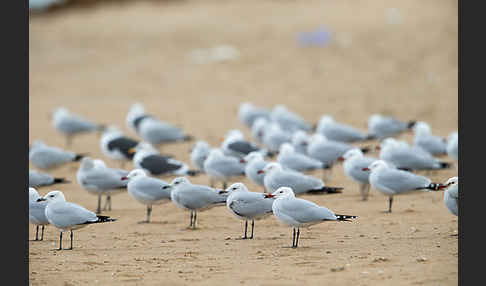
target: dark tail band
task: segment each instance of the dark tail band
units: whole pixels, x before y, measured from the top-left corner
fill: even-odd
[[[54,179],[53,183],[56,184],[71,183],[71,181],[67,180],[64,178],[54,178]]]
[[[352,221],[349,219],[353,219],[357,218],[357,216],[349,215],[345,215],[335,214],[335,217],[336,215],[338,221]]]
[[[359,149],[363,152],[361,153],[364,153],[365,154],[371,151],[372,148],[370,147],[363,147]]]

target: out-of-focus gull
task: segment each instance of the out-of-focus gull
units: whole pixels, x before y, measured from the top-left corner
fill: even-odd
[[[43,241],[44,230],[45,226],[49,224],[49,223],[45,215],[45,208],[47,204],[46,202],[36,202],[40,197],[36,189],[29,187],[29,222],[36,226],[36,232],[35,241],[39,241],[38,234],[39,230],[39,226],[42,226],[42,232],[40,240]]]
[[[262,173],[259,174],[258,171],[263,169],[269,162],[265,161],[263,155],[260,153],[256,152],[252,152],[249,154],[243,159],[246,164],[244,169],[246,177],[251,181],[256,184],[264,187],[264,174]]]
[[[81,162],[81,164],[77,172],[77,180],[80,186],[89,193],[93,194],[98,196],[98,203],[96,213],[101,213],[101,198],[103,194],[107,196],[105,207],[109,204],[109,208],[111,211],[111,195],[119,193],[122,191],[126,190],[127,181],[122,181],[121,178],[127,175],[129,171],[120,172],[120,169],[112,169],[105,166],[104,162],[96,163],[91,157],[85,157]]]
[[[268,150],[261,149],[255,144],[245,139],[243,133],[239,130],[233,129],[228,131],[221,145],[221,149],[225,155],[232,156],[236,157],[240,159],[247,155],[251,152],[262,152],[262,154],[267,155],[273,156],[273,153],[266,151]]]
[[[309,144],[310,140],[310,137],[305,131],[299,130],[292,134],[291,143],[294,148],[296,152],[303,154],[307,154],[307,148]]]
[[[391,213],[392,211],[393,196],[417,190],[437,190],[445,187],[443,184],[437,183],[433,183],[429,178],[406,171],[397,169],[390,166],[383,160],[377,160],[368,167],[363,168],[364,171],[370,171],[369,181],[371,186],[383,194],[389,197],[389,207],[388,212]]]
[[[263,142],[265,131],[269,128],[270,120],[266,118],[261,117],[256,119],[251,127],[251,134],[252,138],[258,142],[260,144],[264,144],[264,140]]]
[[[29,151],[29,159],[35,167],[44,170],[52,170],[71,162],[80,161],[84,156],[84,154],[77,154],[73,152],[60,149],[60,148],[49,146],[40,140],[36,140],[32,145]]]
[[[448,136],[447,141],[447,155],[451,157],[457,161],[458,161],[458,132],[453,132]]]
[[[73,137],[80,134],[101,131],[105,128],[102,124],[97,124],[86,119],[78,115],[72,113],[67,109],[63,107],[58,107],[54,112],[52,118],[52,123],[55,130],[59,132],[66,137],[66,147],[70,147],[72,143]]]
[[[121,178],[121,180],[128,180],[127,188],[128,194],[132,197],[138,202],[147,206],[147,217],[145,221],[140,221],[139,223],[150,223],[150,217],[153,205],[157,205],[168,202],[170,201],[171,195],[170,185],[166,182],[162,180],[156,178],[148,177],[144,170],[140,169],[134,169],[126,176]]]
[[[289,132],[282,129],[279,124],[272,122],[263,130],[263,143],[269,150],[273,152],[277,152],[282,144],[288,142],[286,143],[291,143],[292,137],[292,133]]]
[[[279,153],[277,157],[277,162],[284,168],[285,168],[301,172],[303,172],[329,168],[327,165],[319,160],[315,159],[304,154],[299,153],[295,152],[293,145],[289,143],[285,143],[281,145]]]
[[[315,131],[325,136],[327,139],[335,141],[351,143],[352,142],[362,141],[374,139],[375,137],[372,135],[367,134],[350,125],[342,123],[336,122],[330,115],[325,115],[320,118],[317,127]]]
[[[204,168],[205,172],[209,177],[211,186],[214,186],[215,183],[221,181],[223,185],[223,189],[227,189],[227,183],[231,178],[245,175],[245,167],[244,160],[236,158],[232,156],[228,156],[224,155],[222,150],[217,148],[213,148],[210,152],[208,157],[204,163]]]
[[[35,170],[29,170],[29,187],[35,187],[50,186],[56,184],[61,184],[70,183],[70,181],[65,179],[66,178],[57,178],[50,175],[50,174],[39,172]]]
[[[139,141],[126,136],[115,126],[108,126],[103,132],[101,137],[100,144],[101,149],[103,154],[109,158],[113,160],[120,161],[121,168],[124,168],[125,162],[133,160],[134,153],[129,152],[131,149],[136,147],[139,143]]]
[[[67,250],[73,250],[73,231],[87,226],[91,224],[110,222],[117,220],[106,216],[101,216],[94,213],[77,204],[66,201],[62,192],[56,190],[48,193],[43,197],[38,199],[37,201],[46,201],[47,205],[45,209],[45,215],[49,223],[60,230],[60,237],[58,250],[62,250],[62,233],[66,231],[70,231],[71,246]]]
[[[313,202],[295,197],[295,194],[291,187],[281,187],[274,192],[274,193],[266,195],[267,199],[276,198],[272,205],[273,213],[280,223],[293,228],[292,248],[297,248],[300,234],[300,227],[307,227],[327,221],[350,221],[350,219],[354,219],[358,216],[350,215],[343,215],[337,214],[325,207],[317,205]]]
[[[243,239],[253,239],[254,233],[254,221],[265,218],[272,213],[272,209],[273,199],[266,199],[264,194],[260,193],[250,192],[244,184],[239,182],[233,184],[228,188],[226,190],[229,195],[226,200],[227,209],[237,218],[245,221],[245,229]],[[248,238],[247,234],[248,221],[251,220],[251,234]]]
[[[379,139],[383,139],[388,137],[392,137],[404,132],[411,130],[414,125],[415,125],[416,121],[403,122],[393,117],[378,114],[374,114],[369,117],[368,124],[368,128],[369,134],[374,136]]]
[[[446,169],[451,167],[451,164],[446,162],[442,162],[420,147],[416,146],[409,146],[406,142],[397,140],[393,138],[385,138],[380,145],[380,152],[379,157],[380,159],[391,163],[398,168],[403,168],[413,170],[433,170]]]
[[[458,195],[459,181],[457,176],[448,179],[444,185],[446,186],[446,189],[444,193],[444,202],[448,210],[453,214],[457,216],[458,216],[458,205],[459,197]]]
[[[139,128],[141,121],[147,118],[156,118],[153,115],[146,113],[144,106],[141,103],[137,102],[132,105],[129,110],[126,117],[126,124],[135,134],[139,135]]]
[[[171,183],[171,199],[174,204],[180,208],[190,211],[191,215],[189,228],[196,229],[197,212],[206,210],[216,206],[223,206],[226,202],[227,192],[223,190],[218,190],[207,186],[192,184],[186,177],[177,177]]]
[[[206,141],[198,140],[196,142],[191,149],[190,158],[190,159],[192,163],[199,171],[204,172],[204,163],[208,156],[211,149],[211,147]]]
[[[301,116],[294,112],[289,110],[285,105],[279,104],[274,107],[271,112],[270,117],[274,122],[278,123],[283,130],[290,132],[294,132],[298,130],[309,131],[313,130],[313,126],[305,121]]]
[[[264,108],[256,106],[248,102],[244,102],[239,105],[238,115],[238,119],[246,126],[250,128],[253,124],[257,118],[270,118],[270,111]]]
[[[194,170],[190,170],[188,165],[182,162],[172,158],[170,155],[162,155],[154,148],[149,144],[145,142],[142,142],[128,152],[135,152],[133,159],[133,163],[135,168],[142,169],[146,171],[152,175],[183,175],[194,176],[200,173],[200,171]]]
[[[279,188],[284,186],[292,188],[295,194],[299,195],[305,193],[341,193],[342,187],[327,187],[321,179],[306,175],[296,171],[290,170],[284,170],[280,164],[275,162],[271,162],[264,167],[263,170],[258,171],[259,174],[264,173],[264,183],[265,187],[268,192],[274,192]]]
[[[369,192],[370,185],[369,182],[369,171],[363,171],[363,168],[367,168],[372,163],[378,159],[370,157],[365,156],[359,148],[355,148],[347,151],[343,156],[339,158],[340,161],[344,161],[343,166],[344,172],[347,177],[359,184],[360,193],[363,201],[367,199]]]
[[[445,140],[439,136],[433,135],[431,132],[431,128],[426,122],[418,121],[413,128],[414,134],[414,145],[420,147],[426,151],[433,155],[447,155],[447,144]]]

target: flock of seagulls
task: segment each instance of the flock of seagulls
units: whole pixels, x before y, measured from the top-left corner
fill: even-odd
[[[245,223],[243,239],[253,239],[255,221],[274,215],[281,224],[292,228],[292,248],[297,248],[301,228],[328,221],[351,221],[358,216],[338,214],[327,208],[297,197],[303,194],[342,194],[343,186],[328,186],[334,165],[342,163],[345,176],[358,185],[361,199],[366,202],[371,187],[388,197],[388,212],[392,213],[392,205],[394,196],[417,190],[428,191],[444,191],[444,204],[452,214],[458,216],[458,177],[448,178],[445,183],[433,182],[416,171],[435,172],[453,167],[454,163],[446,158],[458,161],[458,134],[456,130],[446,138],[434,135],[426,121],[401,121],[395,118],[376,114],[370,116],[367,131],[337,121],[329,115],[323,115],[316,124],[311,124],[298,114],[281,104],[269,109],[246,102],[239,105],[238,119],[250,132],[252,139],[246,139],[241,130],[233,129],[226,133],[219,146],[213,146],[188,134],[180,127],[162,120],[147,112],[140,102],[132,105],[127,114],[125,124],[136,137],[124,134],[117,126],[95,123],[60,107],[51,116],[53,128],[65,138],[65,148],[69,149],[78,135],[91,132],[100,134],[100,148],[104,156],[120,163],[119,168],[109,168],[103,160],[45,144],[40,140],[35,140],[29,148],[29,159],[36,170],[29,170],[29,221],[36,226],[36,240],[43,240],[45,226],[52,225],[60,231],[59,249],[62,250],[62,232],[70,231],[72,249],[73,231],[91,224],[117,221],[100,213],[111,209],[111,196],[126,191],[136,201],[146,207],[146,219],[138,223],[149,223],[153,206],[171,202],[190,213],[189,229],[196,228],[198,213],[219,206],[226,206],[230,213]],[[80,162],[76,175],[76,181],[85,191],[96,196],[98,200],[96,213],[72,202],[67,202],[62,191],[53,190],[41,197],[35,189],[73,182],[44,173],[74,162]],[[195,140],[190,149],[190,163],[177,160],[173,155],[159,153],[162,145]],[[192,184],[188,177],[207,175],[208,185]],[[404,132],[414,132],[413,146],[397,138]],[[258,192],[251,192],[240,180],[244,177],[262,189]],[[169,176],[176,176],[170,183],[163,178]],[[378,157],[370,157],[371,152],[380,152]],[[125,169],[126,163],[132,163],[133,169]],[[322,172],[322,177],[314,177],[315,171]],[[105,206],[101,209],[102,197],[106,197]],[[251,232],[248,236],[248,223],[251,222]],[[368,144],[358,148],[354,143]]]

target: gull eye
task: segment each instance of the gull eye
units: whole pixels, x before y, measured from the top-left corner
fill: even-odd
[[[49,197],[54,197],[54,195],[50,195]]]

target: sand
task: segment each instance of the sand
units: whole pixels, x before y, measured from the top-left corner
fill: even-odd
[[[457,1],[211,1],[125,1],[119,5],[112,1],[84,8],[68,8],[51,14],[31,16],[29,59],[30,66],[29,141],[42,138],[47,144],[64,147],[64,138],[53,129],[48,117],[55,107],[64,106],[97,122],[117,125],[134,138],[125,124],[126,113],[133,102],[142,102],[149,112],[183,127],[194,136],[217,146],[227,130],[238,127],[249,137],[249,131],[237,120],[237,105],[245,100],[269,108],[278,103],[284,104],[314,123],[324,114],[366,130],[369,115],[376,113],[390,114],[404,120],[414,119],[428,122],[436,134],[444,136],[458,129],[458,56]],[[337,165],[329,185],[345,187],[339,195],[301,196],[340,213],[359,215],[353,223],[324,223],[302,230],[298,249],[284,248],[291,245],[291,229],[280,225],[274,217],[256,222],[254,240],[238,240],[245,224],[232,216],[224,206],[198,214],[198,230],[188,230],[189,214],[170,204],[153,207],[152,224],[137,224],[145,215],[145,208],[125,193],[114,196],[112,211],[103,212],[119,220],[112,223],[93,225],[75,232],[74,251],[57,251],[59,232],[51,226],[47,227],[44,242],[29,242],[29,277],[32,285],[396,285],[458,285],[458,220],[444,206],[442,193],[415,193],[396,197],[391,215],[382,212],[388,208],[387,198],[372,188],[369,201],[361,202],[357,185],[343,175],[342,165]],[[62,190],[68,200],[95,211],[98,198],[83,190],[76,181],[77,162],[50,172],[56,176],[65,177],[74,183],[39,189],[41,195],[52,189]],[[230,45],[239,50],[239,58],[222,62],[197,63],[189,57],[192,51],[212,48],[218,45]],[[102,155],[96,133],[76,137],[71,150],[88,153],[114,167],[119,166]],[[331,34],[331,42],[323,47],[301,47],[297,41],[298,33],[313,30],[324,26]],[[190,142],[164,146],[163,151],[189,163]],[[459,173],[454,169],[425,174],[434,181],[442,182]],[[398,24],[388,23],[387,8],[399,8]],[[194,183],[208,184],[208,177],[202,175],[191,179]],[[262,190],[243,177],[242,182],[255,191]],[[35,228],[29,224],[30,240],[35,237]],[[404,134],[401,138],[412,143],[412,134]],[[64,235],[64,246],[70,239]]]

